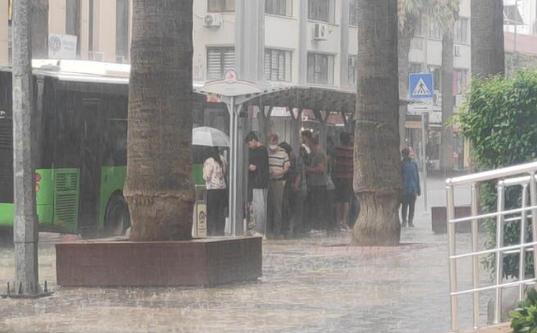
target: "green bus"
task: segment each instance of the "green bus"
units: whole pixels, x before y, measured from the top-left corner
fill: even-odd
[[[80,234],[86,237],[123,235],[130,226],[129,210],[123,195],[123,189],[126,177],[128,112],[128,87],[129,65],[81,61],[34,60],[34,106],[40,124],[33,134],[37,147],[35,156],[36,168],[35,181],[37,201],[37,212],[40,231]],[[13,192],[13,135],[12,112],[12,74],[10,68],[0,68],[0,233],[12,231],[14,217]],[[198,185],[204,184],[202,177],[203,151],[202,147],[194,149],[193,181]],[[205,109],[205,96],[195,93],[195,110]],[[203,112],[194,113],[203,116]]]
[[[34,70],[34,99],[36,114],[41,120],[42,125],[35,129],[33,134],[38,144],[35,176],[38,219],[41,231],[47,231],[88,235],[123,235],[130,224],[129,211],[122,192],[126,176],[128,88],[127,79],[101,80],[92,75],[78,76],[62,75],[58,68],[40,70]],[[12,229],[14,217],[13,194],[13,136],[12,113],[12,73],[8,70],[0,72],[0,229],[7,230]]]

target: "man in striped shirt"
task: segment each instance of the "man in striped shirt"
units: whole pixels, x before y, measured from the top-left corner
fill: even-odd
[[[276,238],[280,237],[282,224],[282,211],[284,190],[286,182],[285,177],[290,167],[290,162],[288,154],[285,150],[278,146],[279,140],[278,135],[272,134],[269,139],[269,147],[268,151],[269,157],[269,166],[270,176],[268,201],[268,212],[269,216],[268,231],[268,236],[276,237]]]

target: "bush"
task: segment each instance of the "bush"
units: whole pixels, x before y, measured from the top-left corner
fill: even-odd
[[[498,77],[488,80],[474,79],[465,104],[462,108],[458,119],[460,123],[462,135],[470,141],[473,150],[472,155],[474,164],[478,170],[489,170],[529,162],[536,159],[537,153],[537,71],[522,71],[509,78]],[[481,207],[484,212],[496,212],[496,183],[484,183],[481,187]],[[506,245],[520,244],[520,223],[506,223],[504,241]],[[508,277],[518,277],[518,255],[511,255],[504,258],[504,274]],[[520,189],[509,188],[506,192],[506,209],[520,206]],[[491,247],[495,246],[495,221],[487,221],[488,238],[487,245]],[[533,275],[533,256],[528,255],[527,275]],[[492,271],[493,267],[492,257],[487,257],[483,262],[486,268]],[[532,239],[530,227],[528,229],[528,240]]]
[[[533,287],[529,287],[525,301],[520,302],[515,310],[510,312],[511,318],[512,316],[511,328],[513,328],[513,333],[537,333],[537,292]]]

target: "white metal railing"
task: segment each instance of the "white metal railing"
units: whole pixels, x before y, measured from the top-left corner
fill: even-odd
[[[530,219],[534,238],[537,233],[537,162],[504,168],[446,180],[449,251],[450,288],[451,306],[451,325],[452,331],[459,332],[459,314],[458,299],[460,295],[473,294],[473,326],[475,330],[479,329],[480,319],[479,297],[481,292],[495,289],[494,314],[494,324],[499,323],[501,319],[502,299],[502,289],[519,286],[519,299],[523,300],[526,286],[535,284],[537,275],[537,263],[534,267],[534,278],[525,278],[525,258],[526,252],[532,252],[535,264],[537,261],[537,241],[526,242],[526,231],[528,218]],[[480,183],[490,181],[497,182],[497,211],[493,213],[479,214],[479,197],[478,188]],[[479,221],[492,218],[496,219],[496,248],[479,251]],[[455,191],[458,186],[467,186],[471,186],[471,217],[455,218]],[[481,286],[479,276],[479,256],[495,255],[494,265],[495,269],[495,276],[494,283],[489,286]],[[472,289],[458,289],[457,260],[468,257],[472,258]],[[457,223],[471,223],[471,251],[466,253],[457,253],[456,244],[456,228]],[[504,255],[515,255],[519,254],[519,280],[512,282],[504,283],[503,274],[503,261]],[[506,222],[515,223],[520,223],[520,244],[504,246],[504,227]],[[521,192],[521,203],[519,208],[512,208],[505,211],[505,192],[508,187],[518,188]]]

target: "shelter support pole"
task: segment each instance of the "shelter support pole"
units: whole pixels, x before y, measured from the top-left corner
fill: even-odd
[[[246,230],[244,223],[245,213],[245,204],[247,200],[247,173],[247,147],[243,143],[244,138],[249,130],[248,125],[249,122],[247,118],[240,117],[241,111],[246,105],[242,104],[238,106],[237,113],[237,144],[236,148],[237,152],[237,164],[236,173],[237,177],[236,190],[236,222],[233,235],[235,236],[244,234]]]

